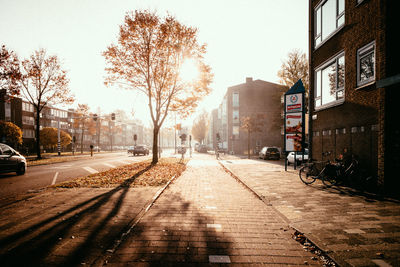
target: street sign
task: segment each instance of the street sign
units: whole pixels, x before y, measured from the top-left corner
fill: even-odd
[[[301,80],[301,78],[296,84],[291,87],[285,94],[285,125],[284,129],[285,131],[284,146],[286,152],[304,152],[305,130],[305,105],[304,107],[305,99],[305,89]]]

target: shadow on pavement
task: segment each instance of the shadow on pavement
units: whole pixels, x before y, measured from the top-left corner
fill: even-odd
[[[228,239],[222,232],[218,232],[218,225],[208,224],[214,220],[204,214],[192,203],[183,199],[179,194],[164,196],[162,202],[157,202],[132,231],[130,235],[110,258],[107,263],[116,263],[122,266],[146,263],[146,266],[190,266],[194,264],[210,264],[210,255],[229,255],[229,251],[233,242]],[[220,260],[224,261],[224,257],[215,256],[215,260]]]
[[[108,192],[100,194],[63,211],[59,211],[56,215],[50,217],[42,220],[32,225],[29,218],[15,226],[22,229],[15,232],[11,229],[7,230],[12,233],[7,236],[5,229],[2,229],[3,234],[0,240],[0,261],[2,266],[47,266],[51,265],[64,266],[70,266],[79,265],[87,260],[88,256],[100,253],[112,242],[119,237],[124,227],[126,227],[126,222],[114,223],[111,222],[120,211],[123,203],[129,190],[129,185],[133,183],[136,178],[148,170],[153,166],[150,166],[124,182],[124,183]],[[47,210],[42,216],[48,215],[51,211]]]

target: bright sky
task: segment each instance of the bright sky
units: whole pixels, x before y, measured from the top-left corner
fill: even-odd
[[[76,97],[75,107],[78,103],[88,103],[94,112],[100,107],[103,113],[109,113],[117,109],[124,109],[129,114],[133,109],[137,117],[146,124],[150,121],[148,108],[144,100],[136,92],[104,87],[105,61],[101,53],[112,43],[117,43],[119,26],[123,23],[125,12],[140,9],[148,9],[163,17],[168,13],[174,15],[181,23],[198,28],[200,42],[208,45],[206,61],[212,68],[214,74],[213,91],[200,105],[199,112],[203,109],[210,111],[219,105],[228,87],[245,82],[246,76],[278,83],[277,73],[288,52],[294,49],[299,49],[307,53],[308,41],[308,0],[303,0],[0,0],[0,43],[17,53],[20,59],[27,58],[35,49],[44,48],[52,55],[56,54],[62,61],[62,66],[67,70],[71,88]]]

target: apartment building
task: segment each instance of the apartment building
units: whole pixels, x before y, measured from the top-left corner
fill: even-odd
[[[283,135],[282,128],[283,122],[281,97],[289,88],[281,85],[261,80],[254,80],[248,77],[244,83],[229,87],[217,111],[212,111],[212,122],[213,136],[212,141],[215,147],[216,142],[215,137],[218,132],[220,139],[220,147],[228,152],[236,154],[246,154],[248,149],[248,134],[246,130],[241,127],[241,120],[245,117],[252,117],[258,120],[261,131],[250,134],[250,148],[252,154],[256,153],[264,146],[275,146],[283,149]]]
[[[63,148],[64,150],[71,151],[74,146],[75,151],[80,151],[82,146],[82,150],[86,151],[90,150],[90,145],[99,146],[101,150],[121,149],[135,144],[133,136],[137,134],[137,144],[150,144],[143,126],[134,121],[111,120],[111,114],[102,115],[95,121],[90,118],[86,118],[86,124],[82,130],[82,124],[74,122],[79,116],[74,109],[70,109],[66,110],[49,106],[47,106],[42,110],[40,120],[41,128],[46,127],[60,128],[76,139],[76,143]],[[23,133],[23,144],[18,149],[24,153],[32,153],[36,150],[35,136],[36,138],[35,128],[35,111],[33,105],[23,99],[15,97],[10,99],[5,93],[5,89],[0,92],[0,120],[9,121],[20,127]]]
[[[400,165],[399,154],[400,132],[396,117],[397,110],[395,106],[400,93],[400,70],[398,62],[400,55],[397,22],[398,1],[378,0],[309,0],[309,28],[310,100],[309,105],[312,117],[310,124],[312,157],[321,160],[333,159],[338,157],[345,148],[358,157],[363,166],[371,174],[378,177],[377,187],[390,193],[392,188],[397,188],[400,183],[396,177],[389,174],[394,172],[395,167]]]

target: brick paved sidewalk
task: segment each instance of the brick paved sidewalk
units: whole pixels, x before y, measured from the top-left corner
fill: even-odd
[[[298,176],[298,171],[285,172],[280,163],[271,161],[238,159],[232,157],[221,162],[268,203],[287,218],[291,225],[302,232],[330,255],[342,266],[400,266],[400,202],[395,200],[381,200],[370,195],[366,195],[344,188],[326,188],[318,181],[314,184],[308,186],[302,183]]]
[[[118,187],[109,189],[103,188],[49,189],[31,194],[12,203],[0,203],[0,266],[73,266],[90,265],[103,255],[106,251],[121,235],[136,217],[152,199],[159,187],[131,188]]]
[[[321,265],[321,262],[312,259],[314,255],[307,251],[298,243],[292,239],[292,231],[276,212],[273,208],[266,205],[252,193],[228,174],[223,169],[211,156],[204,160],[192,159],[183,175],[174,181],[133,229],[131,233],[110,257],[106,259],[107,266],[139,266],[214,265],[228,263],[241,265],[246,264],[282,266]]]

